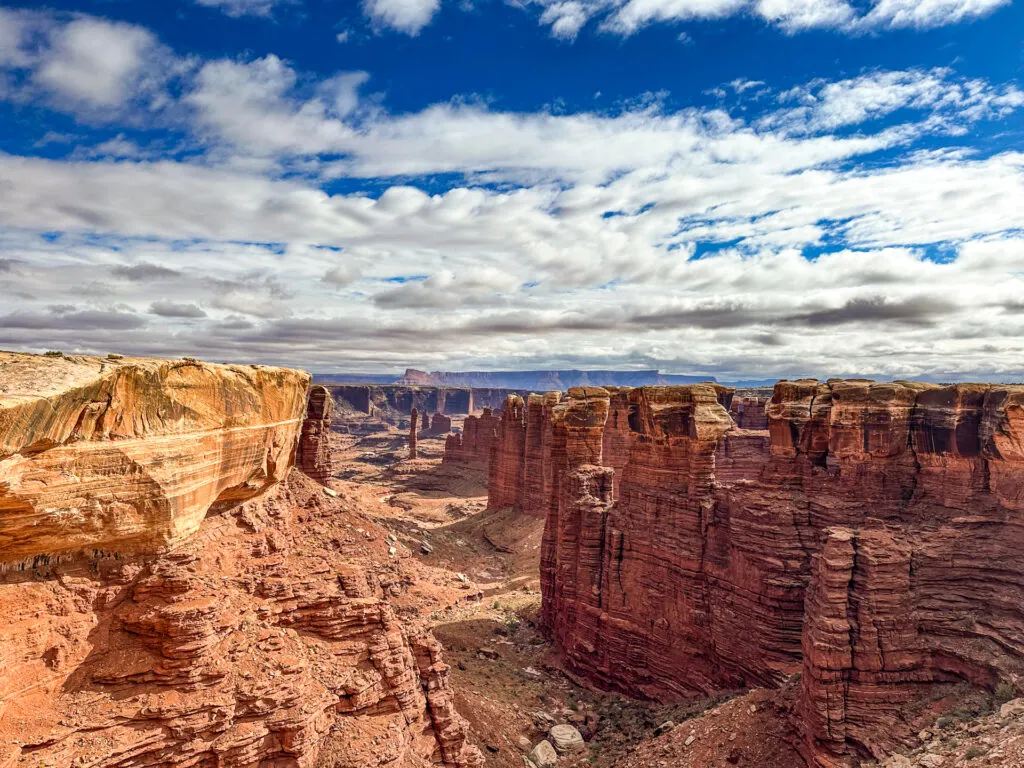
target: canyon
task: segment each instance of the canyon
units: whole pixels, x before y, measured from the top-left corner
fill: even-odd
[[[1024,500],[1024,387],[809,380],[777,383],[769,402],[736,402],[732,390],[709,383],[684,387],[582,388],[506,400],[492,447],[488,489],[491,506],[510,505],[522,514],[546,518],[541,556],[542,620],[571,670],[604,687],[643,697],[664,700],[756,686],[775,688],[797,680],[798,694],[789,716],[808,765],[835,768],[883,758],[913,738],[903,710],[937,686],[963,681],[985,688],[1017,688],[1024,672],[1024,570],[1020,516]]]
[[[475,388],[453,398],[447,385],[316,385],[300,370],[179,360],[0,353],[0,768],[140,767],[307,768],[519,768],[530,757],[565,768],[741,766],[784,768],[1019,766],[1024,751],[1024,572],[1020,515],[1024,506],[1024,386],[833,380],[780,381],[772,390],[738,390],[717,384],[570,387],[567,392],[502,390],[500,403],[475,408]]]

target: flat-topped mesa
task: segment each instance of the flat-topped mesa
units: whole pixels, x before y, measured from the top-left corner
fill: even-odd
[[[333,401],[329,392],[323,386],[312,386],[308,397],[306,417],[303,423],[297,451],[296,464],[305,474],[320,483],[326,485],[333,475],[333,470],[329,440],[333,409]]]
[[[449,435],[446,441],[442,464],[464,464],[487,468],[489,463],[492,445],[496,434],[499,417],[495,416],[490,408],[485,408],[480,416],[467,416],[464,421],[462,433]]]
[[[310,377],[304,372],[270,367],[214,365],[187,359],[177,361],[134,358],[50,357],[0,352],[0,559],[8,564],[87,550],[126,553],[155,551],[194,533],[209,510],[253,497],[282,479],[293,463]]]
[[[775,685],[802,670],[798,712],[804,755],[813,766],[852,766],[862,757],[883,755],[908,734],[900,710],[932,683],[965,680],[984,685],[1024,680],[1024,526],[1024,387],[809,380],[779,383],[765,409],[766,430],[740,429],[730,417],[732,391],[713,385],[570,392],[565,398],[532,396],[526,404],[519,506],[546,516],[541,568],[544,623],[562,649],[568,667],[608,687],[658,699],[752,685]],[[504,501],[514,494],[507,481],[490,489]],[[494,455],[507,461],[502,431]]]

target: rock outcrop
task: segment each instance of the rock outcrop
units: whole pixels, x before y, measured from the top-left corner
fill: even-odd
[[[308,476],[320,483],[326,485],[332,476],[333,472],[329,440],[333,409],[333,401],[328,391],[323,386],[313,386],[310,390],[307,403],[306,417],[303,423],[297,452],[296,465]]]
[[[5,768],[82,765],[165,768],[291,766],[440,766],[475,768],[483,762],[458,714],[439,645],[424,626],[393,609],[389,597],[403,589],[399,564],[389,560],[384,532],[299,472],[292,470],[309,377],[297,371],[150,360],[49,359],[5,354],[0,359],[0,526],[4,554],[14,551],[18,562],[0,575],[0,767]]]
[[[463,464],[487,468],[490,460],[491,450],[496,435],[499,418],[493,414],[490,408],[485,408],[480,416],[467,416],[464,421],[461,434],[450,434],[446,440],[443,464]]]
[[[408,440],[409,454],[409,459],[415,459],[418,457],[417,444],[417,434],[418,410],[413,408],[410,415],[410,424]]]
[[[741,396],[737,395],[733,397],[729,410],[732,418],[739,429],[762,430],[767,429],[767,417],[765,411],[769,398],[755,395],[747,395]]]
[[[281,479],[292,465],[310,377],[302,372],[259,366],[218,366],[187,359],[177,361],[123,358],[53,357],[0,353],[0,532],[0,561],[9,568],[89,550],[123,554],[155,551],[195,533],[209,511],[215,511],[256,496]]]
[[[564,400],[528,401],[517,495],[505,480],[491,485],[495,503],[506,504],[513,494],[525,512],[547,516],[541,566],[544,621],[573,671],[632,694],[664,698],[756,685],[773,686],[802,672],[797,715],[804,755],[811,765],[833,768],[884,755],[909,734],[901,713],[908,702],[937,683],[965,680],[987,687],[1024,681],[1024,563],[1016,554],[1024,544],[1024,387],[989,385],[936,385],[837,380],[780,382],[765,409],[767,430],[740,428],[730,416],[733,393],[717,385],[572,390]],[[507,465],[520,439],[515,429],[499,429],[493,456]],[[491,465],[491,477],[515,478],[515,470]]]
[[[429,433],[432,436],[443,435],[451,432],[452,426],[452,421],[450,417],[440,413],[435,413],[431,421]]]

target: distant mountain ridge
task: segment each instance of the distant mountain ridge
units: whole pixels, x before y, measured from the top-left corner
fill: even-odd
[[[342,373],[326,374],[313,374],[316,382],[334,382],[492,388],[544,391],[557,390],[564,391],[572,387],[583,386],[630,386],[691,384],[716,380],[711,376],[672,374],[663,374],[656,370],[630,371],[595,370],[555,370],[468,372],[425,371],[409,368],[404,375]]]

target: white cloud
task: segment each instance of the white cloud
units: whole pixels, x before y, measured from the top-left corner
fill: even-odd
[[[275,6],[284,3],[291,2],[291,0],[193,0],[199,5],[219,9],[228,16],[237,17],[248,15],[259,16],[269,16]]]
[[[541,24],[550,25],[552,36],[572,39],[586,21],[595,17],[601,17],[601,29],[625,36],[631,35],[650,24],[713,20],[738,15],[754,16],[791,34],[811,29],[831,29],[855,34],[873,30],[884,30],[908,27],[929,28],[970,21],[987,15],[1013,0],[869,0],[855,3],[848,0],[531,0],[542,8]]]
[[[133,86],[143,73],[146,53],[157,45],[155,39],[147,30],[135,26],[82,17],[69,23],[51,41],[52,47],[33,76],[36,83],[50,91],[73,102],[83,102],[91,106],[108,107],[121,105],[131,94]]]
[[[579,31],[589,19],[589,13],[585,6],[577,0],[568,0],[564,2],[556,2],[546,7],[540,19],[540,24],[550,26],[552,36],[559,38],[571,40],[575,38]]]
[[[957,371],[1019,376],[1024,352],[1020,211],[1024,209],[1024,154],[973,152],[960,133],[1024,108],[1024,95],[1016,87],[960,77],[950,70],[873,71],[836,81],[813,81],[780,94],[767,83],[738,78],[714,105],[672,111],[654,96],[613,112],[511,112],[456,100],[389,115],[379,97],[363,95],[369,75],[352,71],[317,80],[270,54],[256,60],[198,61],[183,82],[181,101],[166,109],[192,150],[189,161],[144,160],[161,147],[129,129],[61,161],[0,155],[0,347],[106,351],[113,328],[124,351],[333,367],[403,367],[411,359],[444,367],[630,365],[761,376],[848,373],[909,376]],[[77,55],[65,23],[10,35],[36,92],[95,105],[119,89],[128,105],[105,110],[144,125],[152,104],[140,98],[152,76],[149,54],[92,68],[112,75],[62,95],[36,74],[56,60]],[[828,4],[774,3],[774,23],[784,25]],[[330,179],[373,178],[375,193],[328,193]],[[435,195],[416,187],[419,175],[454,174]],[[143,51],[163,50],[146,36]],[[65,232],[52,243],[40,233]]]
[[[757,14],[770,23],[777,24],[790,33],[815,28],[841,28],[849,24],[856,16],[855,10],[844,0],[757,0],[755,8]]]
[[[889,29],[906,27],[917,28],[929,28],[958,23],[987,15],[1002,7],[1010,4],[1012,0],[876,0],[874,6],[861,22],[864,26]]]
[[[603,28],[623,35],[630,35],[642,27],[654,22],[674,21],[721,18],[740,12],[747,3],[747,0],[628,0],[604,21]]]
[[[799,106],[771,114],[759,121],[763,128],[784,128],[789,131],[806,132],[828,131],[888,116],[903,108],[931,112],[936,125],[945,120],[967,122],[990,117],[997,117],[1024,106],[1024,93],[1012,85],[996,87],[983,80],[958,78],[948,69],[887,71],[874,72],[841,81],[817,81],[790,90],[781,95],[782,104],[796,102]]]
[[[0,67],[27,67],[31,62],[32,58],[27,48],[33,30],[45,23],[45,16],[26,11],[8,9],[0,7]]]
[[[363,12],[376,25],[392,29],[413,36],[418,35],[421,30],[428,25],[440,7],[440,0],[363,0]]]

